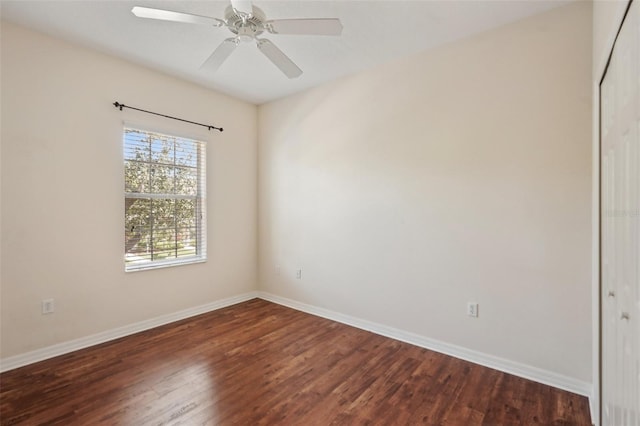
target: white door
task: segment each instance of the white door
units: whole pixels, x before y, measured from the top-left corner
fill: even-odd
[[[614,47],[609,65],[601,85],[601,252],[602,284],[602,426],[640,426],[640,0],[635,0],[631,4]]]

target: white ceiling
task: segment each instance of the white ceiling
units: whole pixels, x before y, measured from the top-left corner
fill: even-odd
[[[254,0],[254,4],[264,11],[268,19],[293,18],[340,18],[344,27],[343,33],[340,37],[284,35],[268,35],[304,72],[300,78],[289,80],[257,50],[254,43],[241,44],[215,74],[199,68],[222,40],[230,36],[229,29],[136,18],[130,11],[133,6],[144,6],[222,18],[228,1],[152,1],[148,0],[96,1],[0,1],[0,13],[3,19],[156,69],[256,104],[280,98],[397,58],[421,51],[563,5],[569,1],[515,0],[428,1],[424,0],[360,1],[312,0]]]

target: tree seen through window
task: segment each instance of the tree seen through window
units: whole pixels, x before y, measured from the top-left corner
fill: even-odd
[[[158,263],[165,264],[173,260],[195,259],[200,260],[206,257],[203,237],[204,199],[204,144],[198,141],[130,128],[125,128],[124,133],[125,220],[125,264],[129,270]]]

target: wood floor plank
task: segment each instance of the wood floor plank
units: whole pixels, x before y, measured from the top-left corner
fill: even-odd
[[[243,303],[0,374],[0,425],[7,425],[256,425],[541,425],[591,425],[587,398],[487,368],[258,299]]]

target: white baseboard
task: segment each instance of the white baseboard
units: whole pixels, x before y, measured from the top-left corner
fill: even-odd
[[[419,335],[340,313],[296,301],[265,292],[258,292],[258,296],[262,299],[308,313],[335,321],[421,347],[517,376],[564,390],[591,398],[592,387],[590,383],[538,368],[458,346],[432,339]]]
[[[102,332],[88,336],[57,344],[0,360],[0,372],[6,371],[51,358],[133,334],[166,324],[226,307],[258,297],[259,292],[250,292],[239,295],[157,317]]]
[[[578,394],[589,397],[592,416],[595,402],[592,397],[592,384],[556,373],[432,339],[416,334],[311,305],[278,296],[270,293],[257,291],[247,293],[124,326],[99,333],[50,346],[0,360],[0,372],[6,371],[116,339],[170,323],[246,301],[258,297],[265,300],[381,335],[501,371]]]

